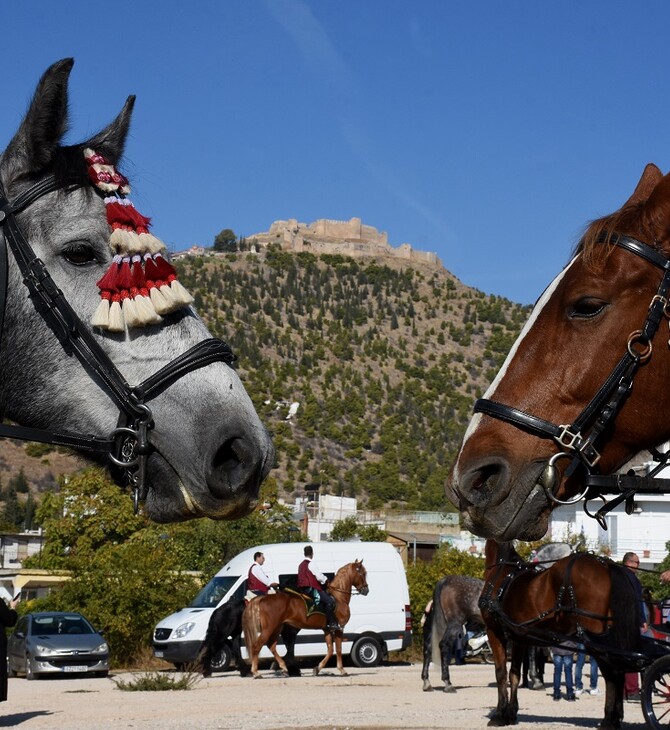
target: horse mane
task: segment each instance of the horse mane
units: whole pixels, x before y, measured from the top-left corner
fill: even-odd
[[[667,245],[667,238],[670,233],[667,222],[670,218],[670,199],[650,206],[646,205],[647,200],[629,202],[615,212],[591,222],[581,240],[573,253],[581,252],[587,266],[593,269],[602,264],[615,248],[611,245],[602,245],[603,240],[607,241],[615,234],[631,234],[653,248],[667,254],[662,245],[662,239]]]

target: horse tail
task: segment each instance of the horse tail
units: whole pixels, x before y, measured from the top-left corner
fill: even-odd
[[[432,609],[431,648],[433,666],[441,667],[441,658],[440,643],[445,633],[447,621],[442,606],[441,598],[443,590],[447,589],[449,582],[449,576],[438,581],[434,590]]]
[[[261,632],[260,607],[261,599],[257,598],[252,600],[247,606],[242,616],[242,627],[244,634],[245,644],[247,649],[248,661],[251,662],[252,656],[252,651],[254,644]]]
[[[613,646],[624,651],[637,651],[640,641],[640,601],[633,583],[637,578],[628,574],[628,569],[614,564],[609,564],[609,573],[611,586],[610,601],[610,606],[612,613],[612,627],[611,634]]]

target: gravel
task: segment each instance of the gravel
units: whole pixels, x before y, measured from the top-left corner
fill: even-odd
[[[452,668],[452,680],[457,688],[455,695],[442,692],[438,672],[433,669],[430,676],[436,691],[422,692],[421,665],[391,663],[374,669],[347,668],[349,676],[341,677],[332,668],[315,678],[305,669],[301,678],[282,678],[265,668],[262,679],[241,678],[235,671],[198,680],[190,691],[132,692],[118,690],[115,680],[132,681],[134,675],[127,673],[112,675],[106,679],[60,677],[33,681],[17,678],[9,679],[9,701],[0,706],[0,727],[17,727],[21,730],[111,730],[159,728],[163,730],[277,730],[291,728],[306,730],[373,730],[386,729],[419,730],[471,729],[487,727],[489,713],[497,698],[493,666],[474,664]],[[583,695],[575,702],[553,701],[549,686],[543,691],[520,690],[519,730],[560,730],[571,728],[595,728],[602,717],[604,696]],[[626,703],[624,729],[643,730],[645,726],[639,704]]]

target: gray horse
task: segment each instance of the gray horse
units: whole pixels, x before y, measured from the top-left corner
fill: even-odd
[[[81,145],[60,146],[67,124],[67,87],[73,59],[65,59],[51,66],[41,78],[25,118],[0,159],[0,182],[19,230],[87,330],[86,335],[101,350],[129,385],[143,383],[206,339],[216,344],[195,312],[186,305],[137,329],[106,330],[88,325],[100,302],[99,281],[112,265],[111,230],[105,201],[90,182],[83,151],[93,149],[111,170],[121,159],[135,97],[130,97],[117,118],[101,132]],[[155,521],[168,522],[203,516],[233,519],[248,513],[255,505],[261,483],[273,465],[273,445],[236,373],[224,358],[196,362],[191,358],[187,369],[175,370],[152,393],[147,443],[143,444],[145,512]],[[0,227],[0,272],[8,268],[4,323],[0,336],[0,414],[24,427],[82,434],[111,435],[118,423],[120,410],[98,372],[91,373],[61,342],[25,287],[6,225]],[[24,206],[15,204],[25,193],[60,175],[64,181]],[[4,275],[0,276],[0,324],[2,317]]]

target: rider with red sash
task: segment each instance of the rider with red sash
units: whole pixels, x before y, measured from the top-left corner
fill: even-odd
[[[269,588],[279,585],[272,581],[262,567],[265,560],[264,554],[259,551],[254,554],[254,562],[249,569],[247,581],[247,591],[259,595],[263,595],[268,593]]]
[[[341,628],[334,617],[335,601],[331,595],[324,590],[326,584],[328,579],[318,568],[313,561],[313,548],[309,545],[304,548],[304,554],[305,558],[300,564],[298,568],[297,586],[299,590],[312,596],[324,609],[326,616],[327,629],[334,630],[338,630]]]

